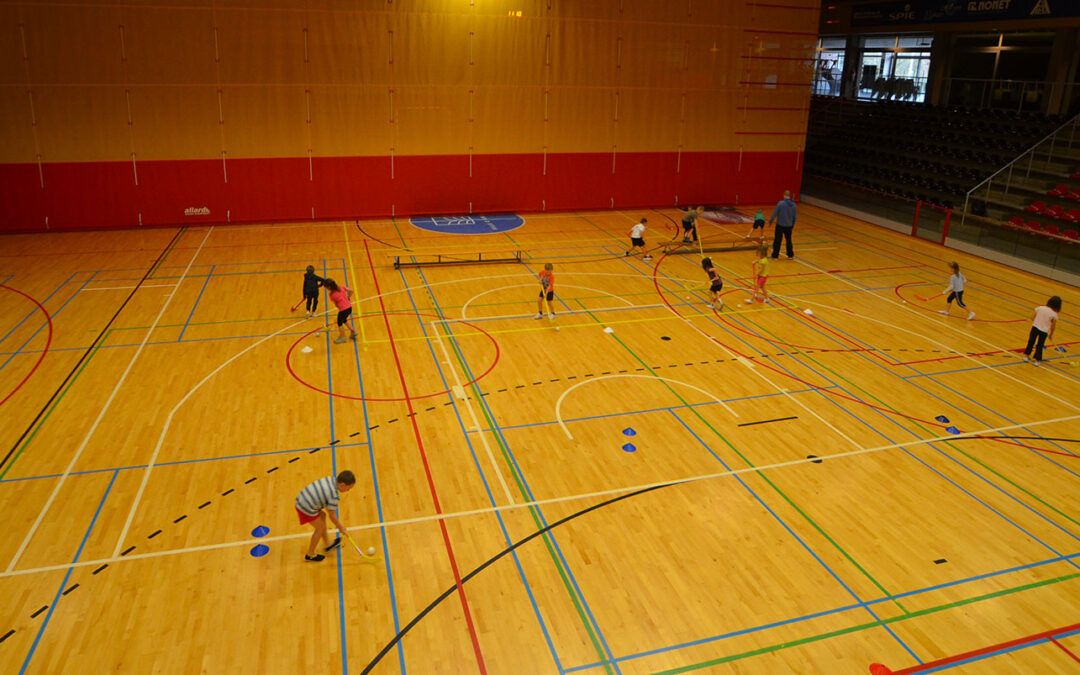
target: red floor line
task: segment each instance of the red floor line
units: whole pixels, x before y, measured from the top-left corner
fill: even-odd
[[[1060,645],[1052,636],[1080,629],[1080,623],[1070,625],[1058,628],[1000,643],[990,645],[974,650],[894,671],[881,664],[875,663],[870,666],[870,672],[876,675],[912,675],[930,669],[985,655],[998,651],[1046,639]]]
[[[0,288],[11,291],[23,296],[36,305],[39,310],[43,313],[47,322],[48,330],[46,345],[31,369],[9,394],[0,401],[0,406],[7,402],[30,378],[38,368],[49,351],[53,335],[53,325],[50,314],[38,301],[29,295],[19,290],[6,285],[0,284]]]
[[[1048,636],[1049,640],[1052,642],[1074,660],[1080,663],[1080,658],[1074,653],[1059,642],[1052,636]]]
[[[370,265],[374,286],[380,305],[385,326],[408,409],[411,423],[436,513],[441,516],[443,513],[417,422],[411,399],[409,395],[403,369],[392,334],[388,316],[375,271],[375,267],[366,238],[364,238],[364,246]],[[487,671],[469,606],[463,587],[459,570],[444,519],[438,518],[439,524],[460,600],[464,611],[464,615],[480,673],[486,675]]]

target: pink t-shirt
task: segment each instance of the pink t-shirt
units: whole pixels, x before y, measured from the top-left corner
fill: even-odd
[[[1046,305],[1035,308],[1035,316],[1033,322],[1033,326],[1046,333],[1050,332],[1053,322],[1057,320],[1058,316],[1056,312]]]
[[[339,311],[344,311],[352,306],[351,302],[348,296],[348,291],[347,287],[341,286],[338,291],[331,292],[329,296],[330,300],[335,304]]]

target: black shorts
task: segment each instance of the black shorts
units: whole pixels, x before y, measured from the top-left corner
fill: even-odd
[[[694,223],[691,223],[683,222],[682,225],[684,231],[689,231],[693,230],[695,226]]]
[[[765,225],[765,221],[754,221],[752,228],[753,229],[757,229],[759,228],[764,229]]]
[[[542,290],[539,295],[540,298],[545,298],[545,294],[548,302],[552,301],[554,295],[553,291],[546,291],[546,293]]]
[[[632,246],[636,247],[639,246],[644,247],[645,245],[643,238],[631,237]]]
[[[337,325],[340,326],[344,325],[347,321],[352,312],[353,308],[350,307],[346,309],[339,311],[337,317]]]
[[[723,282],[720,280],[716,280],[711,283],[710,290],[712,292],[720,292],[723,286]]]

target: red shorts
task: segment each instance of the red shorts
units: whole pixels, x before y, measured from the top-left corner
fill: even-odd
[[[298,508],[300,507],[295,507],[298,515],[299,519],[301,525],[307,524],[312,522],[318,520],[319,515],[312,516],[305,513]]]
[[[768,277],[766,276],[757,276],[757,288],[764,288],[766,284]]]

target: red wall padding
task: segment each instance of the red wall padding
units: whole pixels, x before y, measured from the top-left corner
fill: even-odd
[[[44,164],[44,189],[35,164],[0,164],[0,232],[112,228],[230,222],[296,221],[400,216],[475,213],[617,209],[699,204],[771,203],[787,188],[797,194],[801,178],[801,152],[728,153],[689,152],[685,153],[618,153],[613,170],[611,153],[476,155],[468,155],[381,157],[229,159],[223,168],[221,160],[144,161],[134,167],[126,162]],[[185,215],[185,210],[205,208],[211,213]]]

